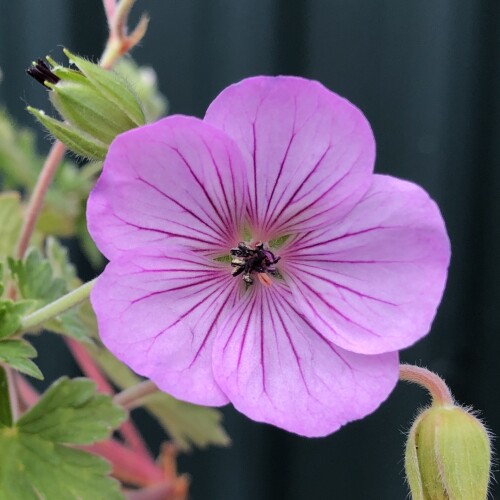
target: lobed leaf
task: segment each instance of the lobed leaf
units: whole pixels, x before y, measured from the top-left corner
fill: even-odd
[[[91,380],[62,378],[51,386],[36,405],[21,417],[14,427],[4,427],[0,429],[0,497],[5,500],[32,500],[44,499],[73,500],[88,498],[99,500],[117,500],[123,498],[117,482],[109,477],[110,465],[101,458],[74,448],[70,445],[89,444],[108,437],[112,430],[118,427],[125,417],[125,412],[113,404],[109,396],[96,393],[95,385]]]
[[[34,248],[30,250],[25,259],[19,260],[9,258],[8,263],[11,273],[17,284],[23,298],[28,299],[34,299],[39,301],[39,306],[47,304],[64,295],[67,291],[66,285],[63,279],[54,277],[52,269],[49,261],[43,258],[39,250]]]
[[[46,246],[47,259],[43,257],[38,249],[31,249],[27,256],[22,260],[8,259],[8,264],[12,275],[16,282],[22,297],[34,301],[39,308],[53,301],[67,293],[71,289],[76,288],[80,283],[76,275],[76,270],[69,260],[67,251],[55,238],[48,238]],[[86,333],[86,329],[82,324],[78,306],[65,312],[46,323],[43,327],[56,333],[63,334],[84,342],[91,341]]]
[[[34,362],[30,359],[36,357],[37,353],[36,349],[29,343],[21,339],[9,339],[7,340],[0,341],[0,363],[8,365],[24,374],[28,375],[41,380],[44,378],[41,372]]]

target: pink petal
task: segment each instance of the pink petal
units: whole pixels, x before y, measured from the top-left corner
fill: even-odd
[[[228,267],[180,247],[166,245],[161,247],[150,247],[137,249],[115,259],[108,265],[92,291],[91,299],[98,321],[99,330],[102,341],[114,355],[138,373],[151,379],[163,390],[178,398],[199,404],[214,405],[226,404],[227,399],[214,380],[212,372],[211,353],[214,335],[227,314],[238,299],[243,281],[232,278]]]
[[[231,313],[214,343],[213,360],[216,381],[237,409],[254,420],[270,423],[292,432],[306,436],[322,436],[331,433],[350,421],[361,418],[375,410],[387,397],[397,382],[398,374],[398,356],[396,352],[375,356],[368,356],[347,352],[326,340],[296,309],[290,292],[278,283],[266,289],[257,284],[249,289],[243,299]]]
[[[287,280],[309,321],[334,343],[351,351],[367,354],[377,354],[407,347],[428,333],[444,290],[450,256],[450,246],[444,223],[438,208],[425,191],[414,184],[387,176],[375,175],[372,187],[352,212],[329,228],[303,235],[289,244],[282,256],[282,264]]]
[[[330,91],[317,82],[294,77],[257,77],[247,79],[224,90],[210,106],[204,120],[222,129],[236,141],[243,154],[248,175],[249,201],[248,211],[258,238],[265,240],[271,235],[281,234],[318,227],[337,219],[350,210],[368,188],[375,158],[375,145],[371,129],[364,115],[351,103]]]
[[[179,116],[173,116],[150,125],[132,130],[117,137],[111,146],[105,161],[103,172],[89,198],[87,213],[89,230],[98,247],[108,258],[112,258],[126,250],[148,244],[156,244],[169,240],[202,250],[227,253],[228,249],[239,240],[240,227],[243,223],[246,191],[246,179],[241,155],[232,140],[220,131],[198,119]]]

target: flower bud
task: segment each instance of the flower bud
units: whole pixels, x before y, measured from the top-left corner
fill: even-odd
[[[491,450],[489,436],[483,424],[467,410],[456,406],[432,406],[421,413],[415,421],[410,431],[405,454],[405,469],[413,500],[486,500],[490,473]]]
[[[143,110],[138,99],[122,76],[76,56],[65,49],[65,53],[71,62],[77,66],[78,70],[63,67],[54,62],[51,58],[47,58],[51,68],[39,59],[27,72],[51,90],[50,100],[64,120],[63,122],[50,118],[43,111],[27,108],[49,131],[53,135],[64,143],[68,148],[81,155],[93,159],[103,159],[112,140],[119,134],[127,130],[143,125],[145,121]]]

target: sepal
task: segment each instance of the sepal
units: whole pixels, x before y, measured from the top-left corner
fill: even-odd
[[[458,406],[433,406],[422,412],[415,421],[410,431],[407,443],[405,457],[405,469],[413,500],[486,500],[490,475],[491,455],[489,435],[483,424],[470,412]]]
[[[107,151],[107,146],[102,141],[98,140],[79,130],[73,126],[60,121],[46,115],[44,111],[29,107],[26,109],[55,137],[65,144],[71,150],[75,153],[83,157],[96,160],[103,160]]]

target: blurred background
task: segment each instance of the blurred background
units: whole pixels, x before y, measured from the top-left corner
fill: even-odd
[[[446,293],[430,336],[400,354],[403,361],[424,365],[445,377],[458,401],[477,409],[496,436],[500,433],[500,1],[496,0],[213,0],[138,0],[134,13],[149,12],[152,21],[147,37],[132,55],[141,64],[152,65],[157,72],[161,90],[169,97],[171,112],[202,116],[209,103],[224,87],[247,76],[259,74],[293,74],[317,79],[361,108],[372,124],[378,146],[376,171],[415,181],[424,187],[441,207],[451,238],[453,255]],[[191,474],[193,500],[318,500],[334,498],[352,500],[404,499],[407,495],[403,471],[404,434],[418,408],[428,401],[422,389],[400,384],[378,412],[324,439],[305,439],[250,421],[230,408],[224,409],[226,427],[233,441],[232,448],[196,451],[180,458],[180,469]],[[0,0],[0,67],[4,75],[0,88],[0,101],[21,124],[36,126],[24,110],[26,102],[48,110],[45,91],[23,73],[33,59],[50,54],[62,61],[61,46],[96,60],[101,53],[106,36],[105,18],[99,0]],[[62,348],[53,336],[39,345],[41,370],[50,378],[75,369],[57,354]],[[144,420],[151,447],[157,450],[162,433],[152,420]],[[92,272],[81,258],[81,277],[90,277]],[[49,145],[40,129],[40,147],[47,150]],[[492,497],[500,498],[500,488],[494,483]]]

